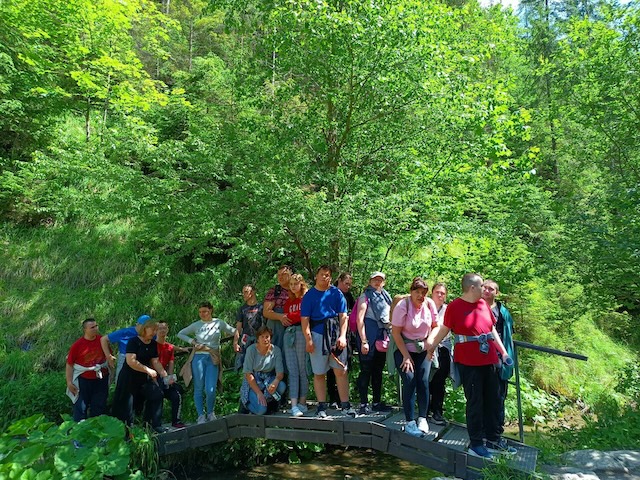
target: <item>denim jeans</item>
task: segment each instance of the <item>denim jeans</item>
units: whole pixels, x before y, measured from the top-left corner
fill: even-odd
[[[86,379],[82,377],[78,377],[79,389],[79,397],[73,407],[73,419],[78,422],[87,418],[98,416],[104,414],[106,410],[109,385],[109,375],[106,373],[102,379]]]
[[[249,392],[247,408],[249,409],[251,413],[258,415],[262,415],[266,414],[268,406],[264,405],[260,405],[257,394],[250,388]],[[286,384],[282,381],[280,381],[276,389],[281,396],[284,395],[286,388]],[[270,402],[275,401],[273,398],[268,398],[267,401]]]
[[[427,414],[429,398],[429,376],[431,365],[431,361],[427,359],[427,351],[419,353],[409,352],[414,364],[414,372],[403,372],[400,367],[402,363],[403,359],[402,353],[397,349],[394,355],[395,363],[402,380],[402,394],[403,408],[406,420],[411,421],[415,419],[414,414],[415,414],[414,407],[417,393],[418,411],[418,416],[426,418]]]
[[[219,367],[213,364],[210,354],[194,354],[192,362],[192,369],[194,388],[194,402],[198,415],[204,415],[204,397],[206,394],[207,411],[208,415],[214,413],[214,408]]]

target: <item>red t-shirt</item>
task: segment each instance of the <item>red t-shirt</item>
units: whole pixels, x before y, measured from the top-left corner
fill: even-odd
[[[459,335],[477,336],[483,333],[490,333],[496,321],[489,307],[483,298],[475,303],[470,303],[458,297],[447,306],[444,319],[444,325],[452,330],[454,334]],[[490,365],[498,363],[497,347],[494,341],[489,341],[489,351],[486,355],[480,351],[480,344],[476,340],[462,343],[456,343],[454,349],[454,361],[463,365],[476,366]]]
[[[66,362],[70,365],[76,364],[87,367],[90,367],[104,363],[106,358],[101,346],[100,341],[101,336],[98,334],[94,340],[88,340],[82,337],[72,344],[68,354]],[[86,379],[96,379],[97,377],[95,371],[82,372],[80,376]],[[107,369],[103,367],[103,375],[109,373]]]
[[[158,354],[159,361],[166,371],[170,362],[174,360],[174,345],[167,342],[163,343],[157,342],[157,346]]]
[[[301,323],[301,307],[302,297],[296,298],[289,297],[284,305],[284,313],[290,321],[292,325],[297,325]]]

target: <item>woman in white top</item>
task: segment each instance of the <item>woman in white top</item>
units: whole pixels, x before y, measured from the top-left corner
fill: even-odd
[[[194,350],[191,363],[194,386],[194,400],[198,416],[197,424],[216,419],[214,410],[217,382],[220,370],[220,353],[219,355],[221,333],[234,334],[236,329],[220,319],[212,317],[213,307],[210,302],[202,302],[199,307],[199,313],[200,319],[180,331],[177,336],[182,340],[193,345]],[[204,409],[204,398],[206,394],[207,415]]]

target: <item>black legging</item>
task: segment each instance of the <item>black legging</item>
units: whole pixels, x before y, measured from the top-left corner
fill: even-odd
[[[361,404],[368,404],[368,392],[369,382],[372,386],[373,403],[376,404],[381,402],[383,372],[386,362],[386,353],[377,351],[374,344],[370,344],[370,348],[374,349],[373,355],[368,357],[360,356],[360,372],[357,381],[357,386]]]
[[[429,410],[433,413],[443,414],[443,406],[445,395],[445,382],[450,373],[450,354],[447,348],[440,346],[437,350],[439,363],[439,367],[436,371],[429,385],[429,391],[431,396],[431,400],[429,404]]]
[[[135,417],[135,411],[140,411],[144,403],[144,420],[152,425],[152,427],[159,427],[162,423],[162,405],[164,397],[162,390],[156,382],[149,379],[144,383],[136,385],[130,385],[127,376],[120,375],[113,400],[113,412],[115,416],[130,426],[133,425]]]

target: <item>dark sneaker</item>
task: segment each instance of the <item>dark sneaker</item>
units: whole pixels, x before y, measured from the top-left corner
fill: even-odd
[[[373,411],[380,412],[390,412],[392,409],[392,407],[387,405],[383,402],[378,402],[380,403],[374,403],[372,406]]]
[[[316,417],[317,418],[321,419],[325,419],[327,418],[327,414],[325,410],[317,410]]]
[[[361,404],[358,410],[357,414],[360,415],[369,415],[373,412],[372,411],[368,406],[367,404]]]
[[[182,428],[186,428],[188,426],[181,421],[179,420],[177,421],[172,423],[172,427],[180,429]]]
[[[329,406],[329,408],[337,410],[341,409],[338,403],[338,402],[332,402]]]
[[[440,412],[435,412],[432,416],[432,420],[434,424],[439,425],[446,425],[447,422],[446,421]]]
[[[479,445],[481,446],[471,447],[468,450],[468,454],[473,456],[485,458],[490,460],[493,459],[493,456],[489,451],[484,445]]]
[[[356,415],[356,410],[352,407],[342,408],[342,413],[353,418],[355,418],[357,414]]]
[[[162,434],[167,432],[168,430],[168,428],[163,426],[159,426],[157,427],[153,427],[154,432],[155,432],[158,434]]]
[[[493,454],[515,455],[518,452],[515,448],[509,445],[506,439],[500,438],[497,442],[493,442],[489,441],[486,442],[486,446],[489,452]]]

